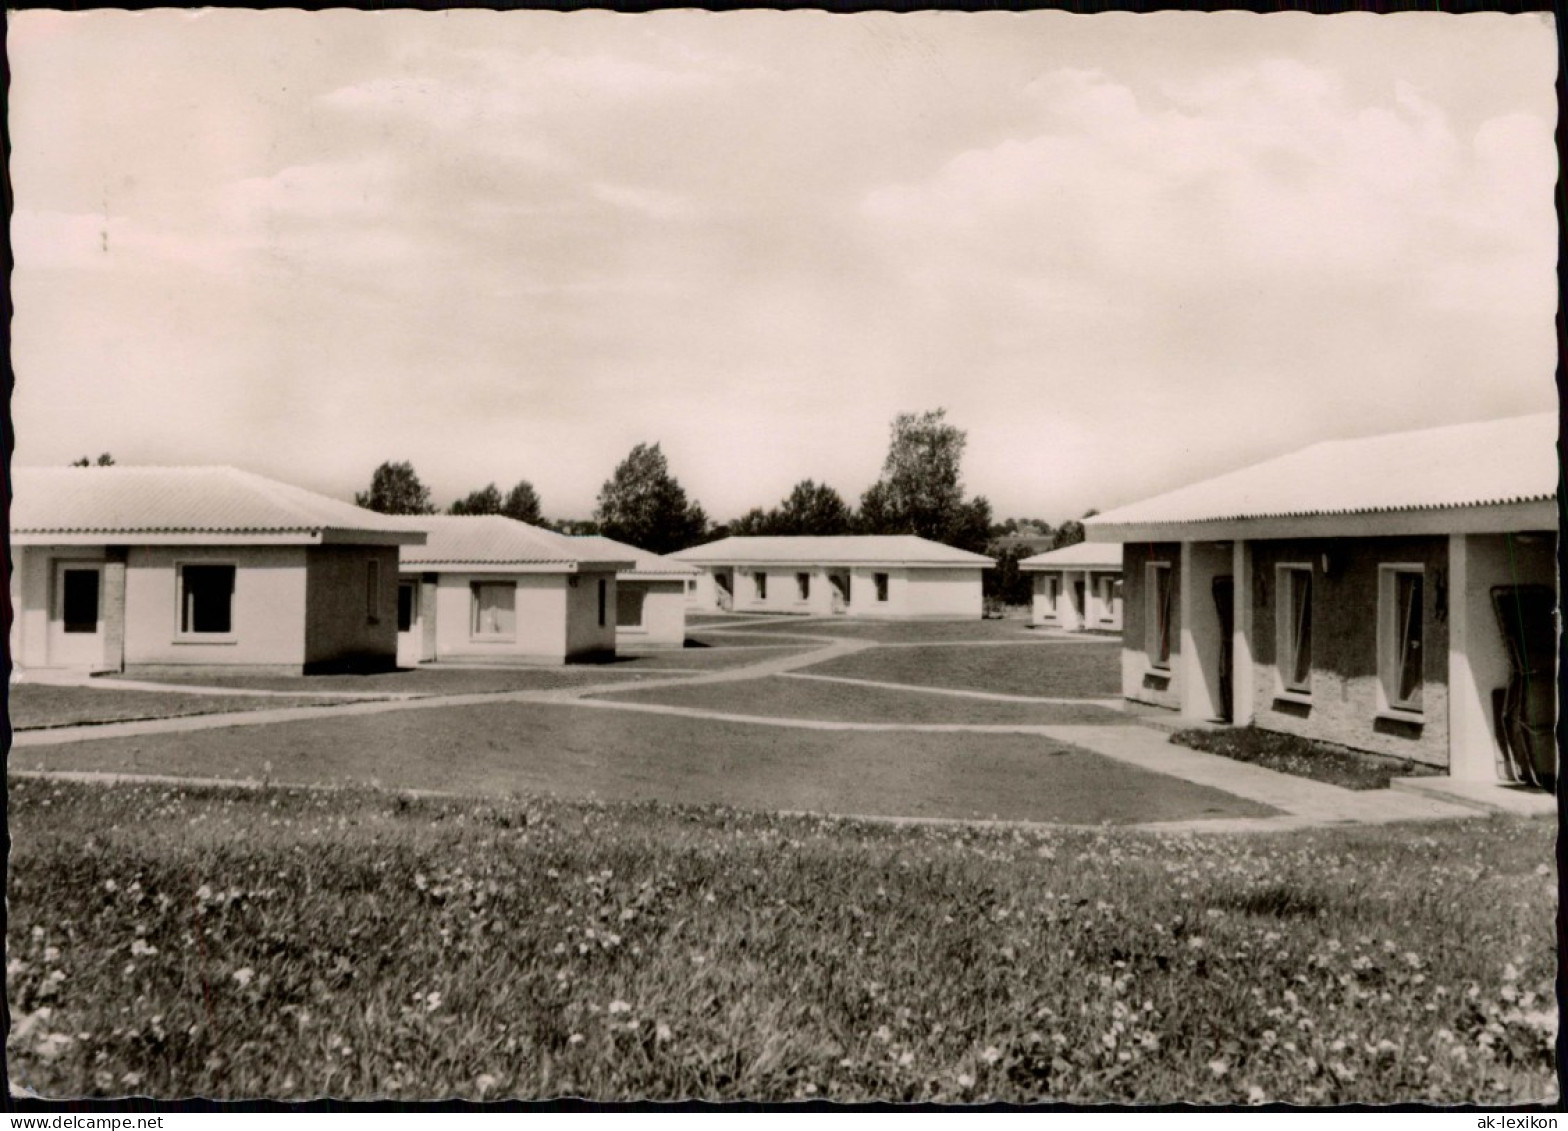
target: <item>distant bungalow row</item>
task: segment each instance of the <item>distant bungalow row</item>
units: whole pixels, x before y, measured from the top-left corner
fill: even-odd
[[[1021,562],[1035,576],[1032,625],[1049,630],[1120,633],[1123,697],[1202,721],[1253,725],[1442,767],[1458,778],[1516,776],[1518,758],[1551,759],[1556,687],[1557,418],[1543,415],[1321,444],[1088,519],[1091,540]],[[899,618],[980,618],[982,572],[993,560],[913,536],[731,537],[662,557],[600,537],[569,537],[500,516],[386,516],[233,468],[17,469],[11,518],[11,657],[16,668],[130,671],[206,666],[299,672],[444,662],[561,662],[624,650],[682,646],[687,611]]]

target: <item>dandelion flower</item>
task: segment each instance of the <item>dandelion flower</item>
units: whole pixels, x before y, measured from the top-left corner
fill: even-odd
[[[631,1011],[631,1006],[626,1002],[618,999],[611,1002],[608,1007],[608,1012],[613,1015]]]
[[[913,1064],[915,1058],[912,1052],[907,1051],[898,1056],[898,1062],[900,1066],[907,1067]]]
[[[1208,1063],[1208,1067],[1212,1074],[1217,1078],[1223,1077],[1228,1072],[1229,1068],[1228,1062],[1222,1058],[1218,1058]]]
[[[1248,1089],[1248,1101],[1253,1104],[1262,1104],[1265,1100],[1266,1096],[1262,1088],[1256,1085],[1251,1085]]]
[[[974,1076],[970,1074],[964,1073],[957,1076],[957,1083],[961,1088],[966,1089],[973,1087],[975,1080]]]
[[[476,1078],[476,1086],[481,1093],[487,1092],[495,1087],[499,1080],[493,1075],[489,1073],[485,1073]]]
[[[995,1064],[1001,1057],[1001,1052],[996,1046],[988,1046],[981,1054],[983,1060],[988,1064]]]
[[[581,1043],[585,1040],[583,1034],[579,1033],[572,1033],[568,1039],[568,1045],[576,1045]]]
[[[656,1040],[662,1043],[671,1040],[673,1035],[672,1031],[668,1025],[664,1023],[659,1023],[656,1028],[655,1034]]]
[[[235,982],[242,988],[247,987],[254,977],[254,971],[248,967],[243,967],[233,972],[232,977]]]

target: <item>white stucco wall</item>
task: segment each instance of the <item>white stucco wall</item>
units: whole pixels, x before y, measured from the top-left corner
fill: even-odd
[[[825,567],[812,565],[769,565],[765,566],[736,566],[735,571],[735,591],[732,611],[744,612],[807,615],[825,615],[832,611],[831,590]],[[756,595],[756,578],[757,574],[767,574],[767,591],[765,599]],[[809,577],[807,600],[800,599],[797,575],[803,573]]]
[[[1492,586],[1526,584],[1555,585],[1555,545],[1551,535],[1544,533],[1522,540],[1516,535],[1511,544],[1504,535],[1453,535],[1449,542],[1449,766],[1452,777],[1483,781],[1497,780],[1501,751],[1494,731],[1492,692],[1507,687],[1511,672],[1504,640],[1491,599]]]
[[[614,654],[616,640],[617,579],[613,571],[585,571],[577,575],[577,585],[567,584],[566,657],[571,658],[599,654]],[[600,600],[601,585],[603,589],[603,605]]]
[[[12,664],[21,668],[45,668],[50,666],[49,643],[49,619],[55,563],[61,561],[83,561],[101,563],[105,557],[104,546],[31,546],[12,548],[14,572],[10,581],[14,615],[10,636]]]
[[[306,547],[300,546],[162,547],[130,547],[127,558],[125,613],[125,667],[141,665],[178,666],[193,665],[302,667],[305,661],[305,633],[307,594]],[[232,632],[220,642],[191,638],[179,639],[176,568],[188,564],[234,564],[236,569],[232,611]]]
[[[1122,626],[1122,598],[1112,589],[1109,601],[1106,594],[1107,582],[1113,583],[1121,577],[1120,571],[1080,569],[1035,570],[1032,623],[1038,626],[1052,626],[1068,630],[1095,629],[1105,631],[1119,631]],[[1055,578],[1057,593],[1054,603],[1047,594],[1047,578]],[[1078,607],[1075,587],[1078,583],[1084,586],[1083,610]]]
[[[420,611],[422,632],[431,633],[428,623],[433,616],[433,648],[431,657],[436,660],[564,662],[567,658],[614,650],[616,583],[612,571],[591,571],[577,575],[577,585],[571,586],[566,573],[525,574],[442,572],[434,585],[424,584]],[[515,588],[515,635],[510,638],[489,638],[472,634],[472,582],[510,582]],[[598,615],[598,581],[605,581],[606,616],[601,626]]]
[[[655,647],[680,647],[684,645],[686,626],[686,582],[679,579],[633,579],[623,576],[617,580],[618,601],[628,592],[641,593],[641,625],[617,627],[615,636],[617,648],[622,650]]]

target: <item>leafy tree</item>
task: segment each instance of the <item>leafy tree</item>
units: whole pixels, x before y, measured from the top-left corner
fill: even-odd
[[[534,525],[542,525],[544,521],[539,496],[529,481],[524,480],[518,482],[507,494],[500,508],[500,513],[517,520]]]
[[[669,472],[667,461],[659,445],[638,443],[616,468],[611,479],[605,482],[599,494],[595,517],[604,535],[656,553],[668,553],[698,543],[708,530],[707,515],[697,503],[688,500],[684,490]]]
[[[756,536],[774,533],[776,513],[764,511],[761,507],[754,507],[745,514],[729,523],[724,529],[727,536]]]
[[[960,467],[967,440],[966,433],[946,421],[945,408],[919,414],[901,413],[895,419],[881,477],[862,496],[857,525],[860,533],[913,534],[976,552],[986,547],[990,537],[991,515],[989,503],[981,497],[965,502]]]
[[[797,484],[775,512],[770,515],[773,533],[785,535],[835,535],[849,533],[854,517],[849,507],[836,490],[826,484],[817,484],[810,478]]]
[[[110,453],[105,452],[99,455],[95,461],[91,461],[85,456],[73,462],[71,466],[75,467],[102,466],[113,466],[115,461]]]
[[[593,520],[575,519],[560,519],[545,524],[549,528],[559,533],[571,536],[585,536],[596,535],[601,532],[599,524]]]
[[[448,513],[454,515],[494,515],[502,513],[503,499],[496,485],[492,482],[485,487],[471,492],[465,497],[455,501],[450,505]]]
[[[1029,605],[1032,600],[1033,581],[1031,575],[1021,570],[1018,564],[1024,559],[1034,555],[1035,549],[1027,544],[1005,546],[997,543],[989,546],[986,552],[997,559],[997,565],[984,571],[982,577],[983,592],[986,597],[1000,599],[1004,605]]]
[[[429,490],[421,483],[410,462],[389,462],[382,463],[373,473],[370,489],[363,493],[356,493],[355,500],[357,505],[385,514],[404,515],[435,514],[435,509],[431,504]]]
[[[1068,520],[1055,531],[1052,542],[1052,549],[1058,549],[1085,541],[1086,533],[1082,522],[1078,520]]]

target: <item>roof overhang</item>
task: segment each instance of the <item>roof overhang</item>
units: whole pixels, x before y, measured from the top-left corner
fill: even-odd
[[[609,573],[629,569],[632,563],[615,561],[571,562],[509,562],[487,561],[425,561],[403,557],[400,561],[400,570],[407,572],[480,574],[510,575],[519,574],[572,574],[598,572]]]
[[[392,545],[423,544],[425,539],[422,532],[384,532],[329,529],[322,530],[262,531],[179,531],[113,530],[53,532],[45,531],[24,531],[11,533],[11,544],[17,546],[92,545],[141,546],[196,546],[361,545]]]
[[[1558,529],[1558,506],[1553,498],[1504,504],[1353,513],[1233,518],[1180,522],[1103,523],[1091,519],[1085,524],[1099,540],[1125,542],[1195,542],[1274,539],[1506,533]]]
[[[983,569],[995,564],[993,559],[967,562],[930,562],[887,560],[829,560],[795,561],[732,559],[701,561],[692,561],[691,564],[704,568],[731,568],[796,570],[817,568],[834,569],[866,568],[879,569]]]
[[[1122,564],[1092,563],[1045,563],[1031,564],[1020,562],[1017,569],[1027,572],[1081,572],[1120,573],[1124,570]]]

